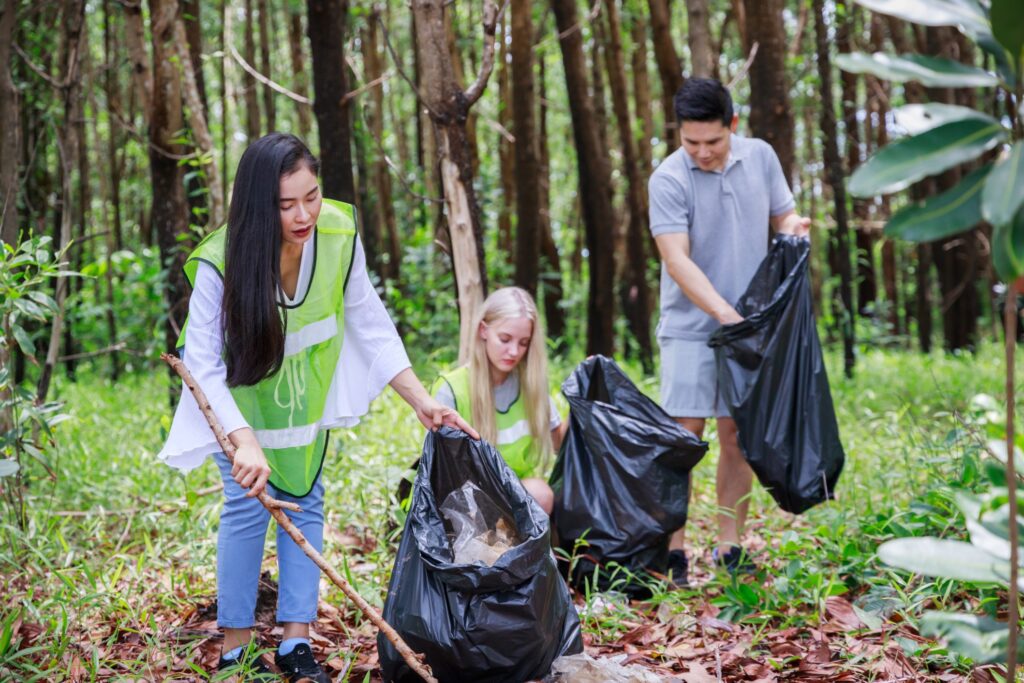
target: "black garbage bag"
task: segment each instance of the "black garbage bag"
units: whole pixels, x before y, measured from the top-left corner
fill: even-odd
[[[808,267],[810,241],[789,235],[777,236],[767,255],[735,308],[745,320],[719,328],[707,343],[715,350],[719,389],[738,428],[738,440],[745,457],[758,478],[784,511],[798,513],[831,498],[845,460],[813,312]]]
[[[551,549],[549,520],[495,449],[485,441],[472,439],[460,431],[446,427],[427,435],[413,490],[412,507],[406,521],[382,614],[414,651],[424,654],[439,682],[520,682],[544,677],[557,657],[582,651],[579,619],[566,585],[558,571]],[[477,491],[477,501],[488,500],[483,514],[499,514],[520,542],[503,553],[493,564],[455,564],[451,539],[456,532],[442,515],[441,506],[455,492],[457,498],[467,487]],[[384,681],[420,681],[384,636],[378,635],[378,650]]]
[[[614,361],[602,356],[593,356],[579,365],[561,387],[570,405],[569,428],[550,480],[555,496],[552,520],[560,547],[570,555],[581,538],[585,543],[578,549],[570,580],[577,585],[594,576],[595,566],[601,566],[595,586],[599,591],[614,588],[640,599],[650,596],[644,581],[649,571],[665,574],[667,567],[669,536],[684,525],[687,517],[690,471],[701,459],[709,446],[681,426],[636,387]],[[616,575],[611,562],[629,571]]]

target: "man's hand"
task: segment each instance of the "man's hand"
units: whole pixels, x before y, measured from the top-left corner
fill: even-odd
[[[728,309],[716,314],[715,318],[721,325],[728,325],[741,322],[745,319],[733,308],[728,306]]]
[[[244,488],[248,488],[247,497],[254,497],[264,490],[271,471],[261,447],[255,443],[247,443],[236,448],[233,460],[232,475],[237,483]]]
[[[772,228],[777,234],[787,234],[799,237],[808,237],[809,235],[811,222],[809,218],[799,216],[792,210],[788,212],[772,218],[770,220]]]

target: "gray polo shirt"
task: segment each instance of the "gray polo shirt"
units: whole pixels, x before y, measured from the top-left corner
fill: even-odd
[[[794,208],[794,201],[777,156],[769,144],[759,139],[731,136],[731,155],[721,172],[703,172],[681,147],[658,166],[649,181],[650,229],[654,236],[670,233],[689,233],[690,257],[705,274],[720,295],[733,305],[738,301],[767,252],[769,217],[780,215]],[[705,342],[720,324],[689,300],[668,273],[663,262],[661,277],[660,315],[657,336]]]

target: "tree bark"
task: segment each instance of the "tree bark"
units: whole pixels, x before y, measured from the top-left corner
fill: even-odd
[[[121,249],[122,231],[121,221],[120,190],[121,169],[118,155],[120,132],[118,126],[109,120],[111,115],[108,111],[107,166],[109,172],[100,174],[101,191],[104,196],[104,221],[109,227],[106,243],[106,270],[105,277],[107,310],[105,314],[109,346],[115,346],[118,334],[116,321],[112,253]],[[120,98],[117,70],[113,68],[115,36],[111,22],[110,5],[113,0],[104,0],[104,87],[108,109],[117,108]],[[121,367],[120,354],[114,350],[111,354],[111,379],[117,381],[120,375]],[[99,140],[98,129],[95,138]]]
[[[344,52],[348,6],[347,0],[307,0],[307,28],[311,46],[315,98],[313,107],[319,130],[324,196],[350,203],[355,201],[354,177],[352,172],[351,125],[349,106],[345,96],[348,91],[348,73]]]
[[[0,130],[0,195],[0,241],[13,246],[19,242],[20,234],[18,206],[18,160],[20,152],[20,128],[18,94],[11,77],[11,52],[17,7],[18,3],[8,0],[0,7]]]
[[[844,350],[844,370],[847,377],[852,377],[855,359],[854,354],[854,311],[852,299],[849,235],[845,189],[837,140],[835,109],[832,99],[832,77],[827,30],[824,14],[824,0],[814,0],[813,6],[817,53],[817,66],[824,102],[820,110],[824,164],[828,182],[832,189],[835,205],[836,229],[834,239],[837,244],[836,251],[839,260],[840,298],[843,309],[836,314],[840,318]]]
[[[472,147],[465,128],[470,107],[479,99],[493,70],[495,25],[497,18],[497,8],[491,0],[487,0],[484,9],[484,53],[481,70],[473,84],[465,91],[457,82],[445,30],[444,0],[413,0],[413,11],[415,19],[417,52],[420,60],[421,77],[418,94],[430,115],[433,125],[444,193],[460,313],[460,363],[467,362],[472,323],[477,308],[482,302],[487,287],[480,213],[472,181]]]
[[[515,94],[515,105],[513,109],[513,120],[516,197],[516,243],[515,284],[537,298],[540,246],[540,185],[535,114],[535,89],[533,69],[533,33],[531,0],[511,0],[511,55],[512,89]]]
[[[498,218],[498,242],[499,250],[504,253],[512,253],[514,248],[512,221],[512,215],[516,205],[515,187],[516,183],[513,144],[503,132],[498,135],[498,151],[502,190],[502,200]],[[499,103],[498,122],[505,131],[511,131],[513,127],[512,111],[515,105],[510,83],[511,79],[509,73],[511,69],[508,56],[508,44],[510,36],[509,18],[503,21],[498,74]]]
[[[575,0],[550,0],[560,35],[560,42],[577,154],[579,185],[578,196],[585,228],[590,274],[587,313],[588,336],[586,350],[588,354],[612,355],[614,344],[613,322],[614,316],[612,233],[612,215],[609,163],[605,148],[601,147],[593,105],[588,88],[582,37],[579,30],[568,31],[578,23]]]
[[[616,0],[605,0],[605,12],[608,24],[606,58],[609,80],[627,184],[626,193],[628,220],[626,235],[626,264],[624,281],[620,285],[620,299],[632,334],[639,348],[639,356],[645,373],[653,373],[653,349],[650,331],[650,293],[646,275],[647,257],[644,245],[649,233],[646,200],[646,184],[640,172],[633,133],[633,119],[629,110],[629,96],[621,37],[622,31]]]
[[[205,111],[209,111],[206,88],[206,83],[202,66],[202,35],[201,4],[200,0],[182,0],[182,18],[184,22],[187,39],[189,58],[195,78],[198,95]]]
[[[670,29],[670,13],[667,0],[648,0],[652,38],[661,86],[661,98],[664,117],[664,137],[669,155],[679,146],[678,129],[673,102],[676,93],[683,83],[682,65],[675,48]]]
[[[550,209],[550,159],[548,150],[547,107],[545,75],[546,75],[545,60],[542,55],[539,61],[539,128],[538,145],[540,176],[540,215],[541,249],[543,256],[544,271],[541,276],[547,332],[550,338],[554,340],[557,350],[563,351],[566,346],[565,334],[566,330],[565,311],[560,305],[563,298],[563,289],[560,257],[558,249],[553,237]]]
[[[268,0],[259,0],[258,10],[259,14],[260,58],[260,69],[262,74],[272,80],[271,47],[274,39],[271,33],[270,11]],[[275,94],[274,90],[264,85],[262,89],[263,99],[263,107],[266,124],[267,133],[277,130],[275,99]]]
[[[258,85],[255,77],[246,70],[242,77],[246,118],[246,131],[249,144],[260,137],[263,131],[259,106],[257,89]],[[244,47],[243,57],[249,65],[255,65],[255,40],[256,28],[253,21],[254,9],[252,0],[245,0]],[[342,36],[339,35],[339,43]]]
[[[300,12],[289,9],[289,27],[288,31],[290,60],[293,74],[292,89],[298,94],[308,98],[308,77],[306,69],[303,42],[302,17]],[[295,105],[297,113],[299,137],[307,141],[312,126],[310,105],[296,101]]]
[[[149,63],[148,53],[145,43],[145,28],[142,15],[142,2],[122,3],[125,14],[126,38],[135,92],[142,110],[144,120],[149,121],[153,88],[153,78]]]
[[[752,135],[769,142],[778,156],[787,180],[791,184],[791,178],[794,168],[794,123],[789,101],[788,89],[786,81],[786,38],[782,18],[785,0],[744,0],[747,19],[748,33],[747,52],[755,41],[760,45],[749,74],[750,88],[750,113],[749,122]]]
[[[645,184],[651,173],[653,161],[652,142],[654,135],[654,124],[651,106],[651,92],[649,76],[646,37],[646,26],[642,12],[637,12],[632,18],[632,64],[634,97],[636,108],[641,124],[638,146],[641,174]]]
[[[712,76],[714,69],[714,65],[709,24],[709,5],[708,0],[686,0],[688,24],[688,32],[692,66],[691,75],[695,77],[708,78]]]

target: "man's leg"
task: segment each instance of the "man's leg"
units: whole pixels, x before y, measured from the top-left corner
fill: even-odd
[[[717,427],[720,450],[716,481],[717,500],[719,508],[718,518],[719,524],[719,552],[724,553],[732,546],[740,545],[748,510],[753,474],[740,449],[737,438],[738,431],[734,419],[719,416],[717,420]]]
[[[701,439],[706,422],[704,418],[674,418],[681,426],[694,434]],[[685,526],[676,530],[670,538],[669,546],[669,550],[684,550]],[[692,475],[690,481],[690,492],[692,492]]]

